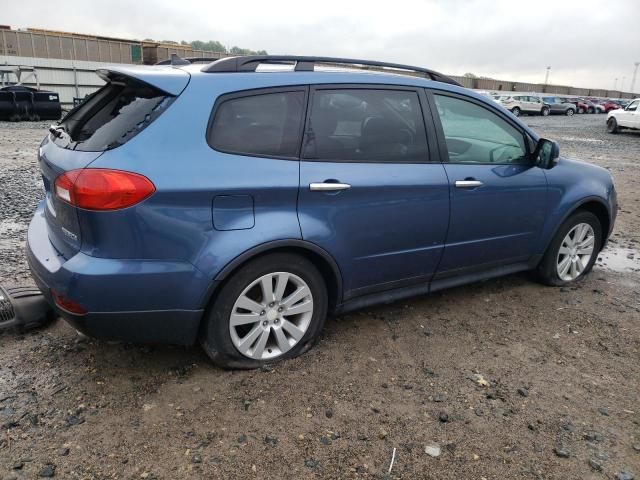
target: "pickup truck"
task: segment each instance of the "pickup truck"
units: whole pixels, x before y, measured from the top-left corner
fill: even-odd
[[[622,109],[611,110],[607,116],[607,131],[610,133],[617,133],[623,128],[640,130],[640,98],[638,98],[629,103],[626,108]]]

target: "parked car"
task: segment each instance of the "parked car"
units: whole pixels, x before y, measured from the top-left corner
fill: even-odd
[[[576,106],[572,103],[565,102],[562,98],[553,96],[546,96],[542,98],[543,102],[549,107],[551,114],[563,114],[569,116],[573,116],[576,112]]]
[[[484,91],[476,90],[476,93],[485,97],[495,102],[500,103],[499,96],[497,95],[495,95],[487,91]]]
[[[587,106],[587,108],[586,112],[590,114],[592,114],[596,113],[597,108],[595,103],[587,99],[582,98],[578,100],[581,101]]]
[[[619,109],[621,108],[619,104],[615,102],[608,100],[601,102],[601,104],[605,113],[608,113],[613,110]]]
[[[565,103],[572,104],[576,107],[576,113],[582,114],[589,112],[589,105],[585,101],[581,99],[575,98],[560,97],[561,102]]]
[[[209,64],[146,67],[119,65],[97,71],[106,84],[52,128],[37,152],[46,194],[29,225],[26,253],[34,280],[59,314],[81,332],[98,337],[191,345],[198,340],[215,363],[225,367],[251,368],[304,353],[318,336],[327,316],[519,271],[534,270],[543,283],[557,286],[575,283],[589,272],[612,231],[618,209],[611,173],[594,165],[559,157],[559,144],[543,138],[496,103],[431,70],[362,60],[306,57],[248,56],[224,58]],[[421,77],[388,72],[370,73],[354,71],[353,64],[416,70]],[[316,71],[318,64],[351,65],[347,70]],[[282,63],[291,63],[291,71],[282,71]]]
[[[608,113],[607,120],[607,131],[610,133],[617,133],[624,129],[629,129],[640,130],[640,98],[634,100],[623,109],[612,110]]]
[[[550,109],[542,101],[540,97],[532,95],[504,95],[499,97],[499,102],[516,116],[520,116],[522,114],[533,114],[545,116],[549,115]]]

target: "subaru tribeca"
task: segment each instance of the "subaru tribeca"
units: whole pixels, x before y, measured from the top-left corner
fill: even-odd
[[[97,71],[107,84],[67,115],[42,141],[38,157],[46,194],[36,211],[28,230],[28,258],[34,280],[58,313],[78,330],[97,337],[191,345],[199,341],[213,361],[224,367],[248,368],[301,354],[313,344],[329,315],[520,271],[534,270],[546,285],[566,285],[588,273],[612,230],[618,205],[611,175],[603,168],[559,157],[558,144],[542,138],[498,104],[456,84],[454,80],[427,69],[359,60],[306,57],[248,56],[221,59],[204,66],[178,59],[165,66],[119,66]]]

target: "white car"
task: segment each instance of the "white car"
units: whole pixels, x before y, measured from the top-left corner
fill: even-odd
[[[618,133],[622,128],[635,129],[640,129],[640,98],[637,98],[630,103],[626,108],[613,110],[608,113],[607,120],[607,131],[610,133]]]

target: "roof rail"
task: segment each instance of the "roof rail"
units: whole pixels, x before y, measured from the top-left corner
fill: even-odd
[[[196,63],[210,63],[218,60],[225,57],[188,57],[182,58],[175,54],[172,54],[172,58],[160,61],[155,63],[154,65],[186,65]],[[174,63],[182,61],[185,63]]]
[[[253,56],[241,56],[221,58],[204,67],[200,70],[207,73],[240,72],[248,72],[255,71],[260,64],[295,64],[294,71],[313,71],[316,63],[348,65],[368,67],[378,67],[382,69],[389,69],[421,73],[431,80],[461,86],[458,82],[445,75],[425,68],[393,63],[366,60],[328,57],[281,55],[255,55]]]

